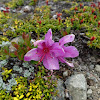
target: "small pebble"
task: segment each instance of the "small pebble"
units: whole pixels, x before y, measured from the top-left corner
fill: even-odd
[[[92,70],[94,69],[94,65],[90,65],[89,67],[91,71]]]
[[[85,33],[80,33],[80,35],[85,35]]]
[[[100,65],[96,65],[95,70],[98,72],[100,72]]]
[[[93,57],[91,57],[92,62],[96,62],[95,58]]]
[[[5,11],[6,9],[2,7],[0,7],[0,11]]]
[[[69,95],[67,89],[65,89],[65,94],[66,98],[69,98]]]
[[[94,86],[90,86],[90,89],[95,90],[95,87]]]
[[[26,5],[23,9],[24,12],[30,12],[31,11],[31,7],[27,5],[27,7]]]
[[[56,19],[57,17],[57,15],[53,15],[53,19]]]
[[[98,89],[98,94],[100,94],[100,89]]]
[[[63,75],[64,77],[68,76],[68,72],[67,69],[64,73],[63,71]]]
[[[87,94],[92,94],[92,89],[88,89]]]

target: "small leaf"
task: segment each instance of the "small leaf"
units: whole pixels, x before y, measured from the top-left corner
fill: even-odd
[[[9,53],[9,56],[14,57],[15,57],[17,56],[13,53]]]

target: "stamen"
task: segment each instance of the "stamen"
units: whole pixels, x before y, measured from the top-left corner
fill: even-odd
[[[45,56],[45,55],[44,53],[37,65],[38,66],[42,61]]]

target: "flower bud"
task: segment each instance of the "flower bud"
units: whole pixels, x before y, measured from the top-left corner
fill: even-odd
[[[94,36],[90,38],[90,41],[92,41],[96,38]]]

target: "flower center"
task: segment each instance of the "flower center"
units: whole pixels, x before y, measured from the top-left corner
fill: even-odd
[[[48,53],[49,52],[49,48],[45,48],[43,49],[44,53]]]

